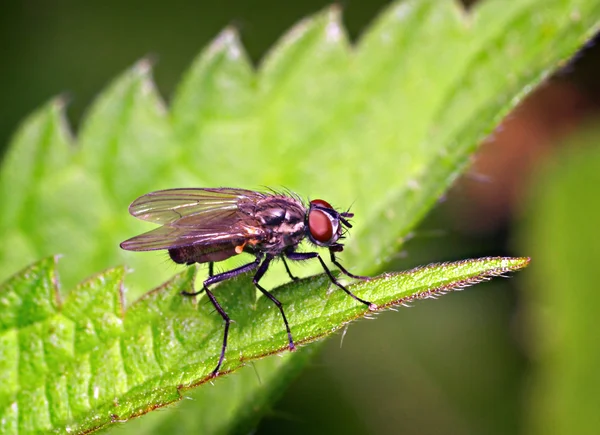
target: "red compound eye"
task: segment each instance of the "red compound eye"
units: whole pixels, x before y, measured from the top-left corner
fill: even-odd
[[[317,241],[323,243],[327,243],[332,239],[333,235],[333,225],[330,216],[326,213],[318,209],[314,209],[309,212],[308,226],[312,237]],[[314,201],[310,202],[314,204]]]
[[[320,206],[326,208],[333,209],[331,205],[327,202],[321,199],[317,199],[313,200],[309,203],[312,205]]]

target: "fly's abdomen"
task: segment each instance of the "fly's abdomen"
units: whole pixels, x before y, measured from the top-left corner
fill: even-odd
[[[236,250],[236,245],[228,242],[229,243],[216,244],[212,244],[208,246],[194,245],[177,248],[173,248],[168,250],[171,259],[175,262],[181,264],[186,264],[216,262],[222,261],[240,253],[239,248]]]

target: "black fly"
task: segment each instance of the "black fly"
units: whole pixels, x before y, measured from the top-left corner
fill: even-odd
[[[346,228],[352,228],[348,220],[353,217],[353,213],[336,211],[327,201],[316,199],[306,205],[297,197],[291,194],[267,193],[235,188],[185,188],[156,191],[139,197],[129,207],[130,215],[163,226],[125,241],[120,245],[122,249],[133,251],[168,250],[171,259],[179,264],[209,263],[209,277],[204,281],[202,291],[183,294],[194,296],[204,291],[225,322],[224,337],[220,357],[212,375],[216,376],[223,362],[226,351],[230,319],[208,287],[249,271],[256,270],[253,279],[254,285],[277,306],[281,313],[287,332],[290,351],[295,349],[290,328],[281,303],[258,283],[274,258],[281,258],[291,279],[296,279],[291,273],[286,260],[299,261],[317,258],[331,281],[354,299],[368,306],[371,310],[376,309],[375,305],[356,296],[341,284],[332,274],[318,252],[295,252],[299,244],[306,236],[313,245],[328,248],[331,260],[343,273],[352,278],[363,279],[369,278],[351,274],[336,260],[336,253],[343,251],[343,244],[338,242]],[[255,255],[255,260],[247,264],[219,274],[213,275],[213,264],[243,252]]]

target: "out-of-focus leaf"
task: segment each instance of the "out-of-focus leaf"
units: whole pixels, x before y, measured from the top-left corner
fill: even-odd
[[[530,433],[563,435],[570,434],[596,434],[600,427],[600,416],[597,411],[600,376],[597,369],[600,364],[600,348],[596,326],[600,298],[595,270],[600,259],[600,234],[597,227],[600,220],[600,204],[595,199],[600,181],[600,135],[598,129],[572,140],[573,145],[548,168],[534,191],[528,215],[533,217],[522,230],[525,242],[523,248],[535,255],[535,265],[529,274],[531,283],[524,295],[528,303],[528,312],[533,320],[533,334],[529,338],[536,374],[528,402]]]

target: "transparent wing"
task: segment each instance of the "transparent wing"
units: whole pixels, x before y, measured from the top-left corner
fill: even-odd
[[[143,251],[167,249],[171,249],[194,245],[214,245],[230,243],[234,246],[242,245],[247,240],[253,238],[260,238],[260,234],[255,234],[246,227],[240,227],[241,231],[234,232],[230,231],[220,231],[217,229],[206,228],[192,229],[184,227],[174,227],[166,225],[134,237],[121,243],[120,248],[131,251]]]
[[[239,200],[255,201],[264,198],[266,194],[245,189],[223,188],[184,188],[157,191],[141,196],[132,203],[129,208],[130,214],[139,219],[159,224],[170,224],[176,226],[196,226],[203,221],[216,223],[228,213],[237,211]],[[197,216],[193,219],[186,218]]]
[[[124,250],[139,251],[170,249],[193,245],[214,245],[228,243],[238,246],[249,240],[261,240],[264,234],[252,218],[239,210],[239,201],[252,202],[265,198],[266,194],[249,190],[228,188],[199,189],[172,189],[153,192],[142,196],[134,201],[129,208],[130,213],[137,218],[164,226],[124,241],[121,245]]]

